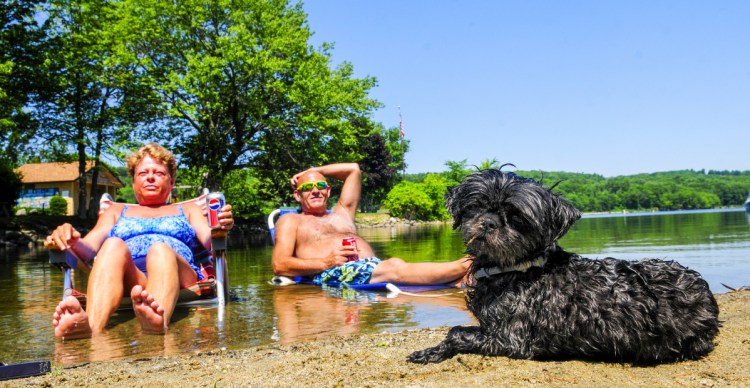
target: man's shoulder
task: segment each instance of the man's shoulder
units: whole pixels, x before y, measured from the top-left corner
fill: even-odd
[[[302,217],[302,214],[296,213],[286,213],[279,217],[276,223],[277,226],[287,224],[297,224],[301,221]]]

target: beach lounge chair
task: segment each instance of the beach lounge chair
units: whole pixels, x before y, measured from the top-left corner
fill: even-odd
[[[178,299],[177,306],[204,305],[211,305],[216,304],[222,308],[228,300],[228,277],[226,255],[227,238],[226,233],[220,232],[211,236],[211,249],[194,252],[194,260],[199,264],[204,275],[204,279],[186,288],[181,289]],[[89,273],[93,262],[85,262],[69,250],[62,251],[55,249],[49,249],[49,262],[60,269],[64,273],[63,298],[73,294],[84,306],[86,302],[86,295],[74,289],[74,271]],[[115,203],[109,194],[104,194],[100,200],[100,215],[109,207]],[[201,207],[205,207],[205,200],[209,190],[204,189],[203,195],[180,203],[194,202]],[[121,308],[131,305],[130,297],[124,297]]]

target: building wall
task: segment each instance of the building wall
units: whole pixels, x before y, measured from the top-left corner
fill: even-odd
[[[74,182],[49,182],[29,184],[24,184],[24,189],[44,189],[53,188],[58,189],[58,193],[67,201],[68,205],[67,215],[74,215],[78,206],[79,198],[78,181]],[[52,197],[35,197],[32,205],[36,207],[44,207],[45,209],[49,207],[49,199]],[[100,195],[104,193],[109,193],[114,199],[116,196],[116,187],[112,186],[106,186],[98,185],[99,187]],[[90,201],[91,185],[90,182],[87,186],[87,201]],[[25,205],[22,201],[21,206]],[[28,200],[26,204],[28,206]]]

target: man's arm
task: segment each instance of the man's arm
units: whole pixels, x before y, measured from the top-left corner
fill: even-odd
[[[299,216],[292,214],[288,214],[278,220],[276,227],[276,240],[272,257],[272,267],[275,275],[292,276],[305,276],[317,274],[325,270],[345,263],[349,258],[342,253],[352,254],[350,251],[346,251],[341,248],[337,248],[330,252],[327,256],[319,258],[300,258],[295,256],[295,251],[297,235],[297,228],[299,224]]]

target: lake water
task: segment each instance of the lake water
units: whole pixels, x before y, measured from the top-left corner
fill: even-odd
[[[142,334],[131,311],[118,312],[112,319],[108,335],[101,338],[62,342],[54,340],[51,323],[51,314],[59,300],[62,287],[62,273],[49,265],[46,251],[42,249],[0,250],[0,362],[11,363],[33,360],[48,360],[65,365],[133,357],[141,358],[208,351],[219,348],[238,349],[276,343],[291,343],[342,335],[468,324],[475,322],[464,306],[463,293],[459,290],[450,290],[440,297],[415,297],[404,295],[389,299],[384,293],[359,293],[351,290],[323,289],[313,286],[272,286],[267,283],[272,275],[270,263],[272,247],[267,237],[244,242],[230,236],[229,262],[231,303],[226,306],[223,326],[217,324],[217,309],[210,307],[178,308],[167,336]],[[742,208],[716,211],[654,213],[583,217],[560,242],[567,250],[591,258],[613,257],[632,260],[647,258],[674,260],[701,273],[716,294],[728,291],[722,284],[737,287],[750,284],[750,217]],[[381,257],[400,257],[412,261],[447,261],[462,256],[464,247],[461,238],[446,224],[439,225],[364,229],[360,231]]]

